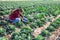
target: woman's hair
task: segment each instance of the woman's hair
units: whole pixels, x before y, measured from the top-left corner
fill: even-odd
[[[18,11],[23,12],[22,8],[16,8],[18,9],[14,9],[13,12]]]
[[[20,8],[19,11],[22,12],[24,11]]]

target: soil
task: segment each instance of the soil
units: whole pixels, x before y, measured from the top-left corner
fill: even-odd
[[[57,40],[58,36],[59,38],[60,32],[60,27],[57,29],[53,32],[52,31],[52,35],[48,38],[45,40]]]

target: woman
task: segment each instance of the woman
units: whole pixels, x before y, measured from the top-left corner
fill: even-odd
[[[22,21],[23,21],[24,17],[22,14],[22,9],[17,9],[13,11],[9,16],[9,20],[13,22],[14,23],[19,22],[21,20],[20,17],[22,17]]]

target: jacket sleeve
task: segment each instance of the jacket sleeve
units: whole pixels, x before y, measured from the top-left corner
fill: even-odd
[[[21,12],[20,15],[23,19],[24,17]]]

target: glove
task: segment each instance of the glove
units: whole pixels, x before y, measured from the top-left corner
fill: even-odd
[[[25,18],[24,17],[23,22],[27,23],[25,22],[28,22],[28,20],[29,19]]]

